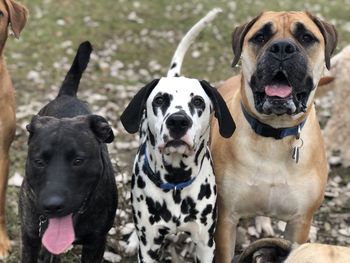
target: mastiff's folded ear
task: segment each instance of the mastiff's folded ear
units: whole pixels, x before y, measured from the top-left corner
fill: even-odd
[[[331,24],[322,20],[308,12],[306,12],[308,15],[318,27],[323,36],[325,44],[325,61],[327,69],[329,70],[331,66],[330,61],[331,56],[335,50],[337,44],[338,38],[337,32],[334,26]]]
[[[261,14],[260,14],[249,22],[240,26],[237,26],[232,34],[232,49],[234,54],[234,58],[231,65],[233,67],[237,64],[240,58],[242,50],[244,39],[247,33],[257,20],[260,18]]]
[[[106,119],[101,116],[97,115],[89,115],[88,118],[89,123],[91,129],[95,135],[101,142],[106,143],[111,143],[114,139],[114,135],[113,131],[111,127],[108,123]]]
[[[127,132],[132,133],[136,133],[139,129],[144,109],[145,109],[146,102],[148,97],[152,91],[157,85],[159,81],[159,79],[155,79],[142,88],[134,97],[129,104],[122,114],[120,118],[123,125]]]
[[[217,118],[219,125],[219,129],[221,136],[227,138],[231,137],[234,132],[236,127],[235,123],[225,102],[219,92],[206,81],[202,80],[200,83],[204,90],[211,100],[214,107],[215,114],[213,115]]]

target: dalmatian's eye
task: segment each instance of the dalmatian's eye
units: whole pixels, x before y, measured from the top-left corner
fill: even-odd
[[[153,102],[155,104],[153,105],[160,106],[164,103],[164,99],[163,96],[160,95],[156,97]]]
[[[204,101],[202,97],[198,96],[195,96],[192,100],[193,105],[196,107],[202,107],[204,105]]]

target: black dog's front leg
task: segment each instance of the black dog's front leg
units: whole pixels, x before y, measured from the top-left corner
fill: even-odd
[[[60,259],[60,257],[52,254],[43,247],[42,248],[40,252],[40,257],[39,255],[40,262],[45,263],[57,263],[61,262]]]
[[[82,263],[99,263],[102,261],[105,248],[106,240],[106,238],[102,238],[98,239],[93,240],[93,244],[83,245],[82,254]]]
[[[41,245],[41,241],[39,237],[37,238],[33,238],[23,231],[22,232],[22,246],[21,259],[21,263],[37,263],[39,252]]]

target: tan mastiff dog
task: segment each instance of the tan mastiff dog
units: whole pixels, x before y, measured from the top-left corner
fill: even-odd
[[[217,253],[217,262],[223,263],[230,262],[233,257],[236,237],[236,227],[240,218],[261,215],[275,217],[287,222],[285,237],[293,242],[304,243],[307,239],[313,215],[322,202],[328,174],[323,142],[313,103],[314,94],[325,64],[330,68],[330,57],[336,47],[337,34],[333,26],[305,12],[265,12],[244,25],[236,28],[233,34],[232,46],[235,55],[233,65],[242,57],[242,74],[229,79],[218,89],[224,98],[237,125],[234,135],[229,139],[224,139],[219,135],[217,123],[213,123],[212,136],[212,152],[218,189],[218,203],[219,211],[216,235]]]
[[[9,148],[14,138],[16,125],[15,110],[15,94],[7,68],[4,56],[4,48],[8,35],[8,26],[10,24],[15,37],[18,38],[20,33],[25,25],[27,18],[27,10],[23,5],[11,0],[0,0],[0,258],[6,257],[10,248],[10,242],[6,231],[5,212],[5,207],[6,191],[9,167]]]
[[[350,248],[340,246],[312,243],[306,243],[302,245],[293,245],[290,241],[279,238],[264,238],[254,242],[247,247],[239,257],[236,263],[282,263],[280,262],[289,263],[346,263],[350,262]]]

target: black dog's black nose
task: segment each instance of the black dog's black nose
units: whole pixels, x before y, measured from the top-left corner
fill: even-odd
[[[47,214],[53,214],[62,212],[65,202],[64,198],[58,195],[52,195],[44,200],[42,204],[44,212]]]
[[[281,40],[283,41],[279,41],[272,43],[269,49],[270,52],[275,56],[281,59],[285,58],[295,53],[298,49],[298,48],[295,44],[290,41],[286,40]]]
[[[191,127],[193,122],[192,121],[187,114],[183,113],[175,113],[171,115],[170,115],[166,121],[166,125],[167,127],[170,131],[170,135],[176,139],[178,139],[184,136],[187,130]]]

